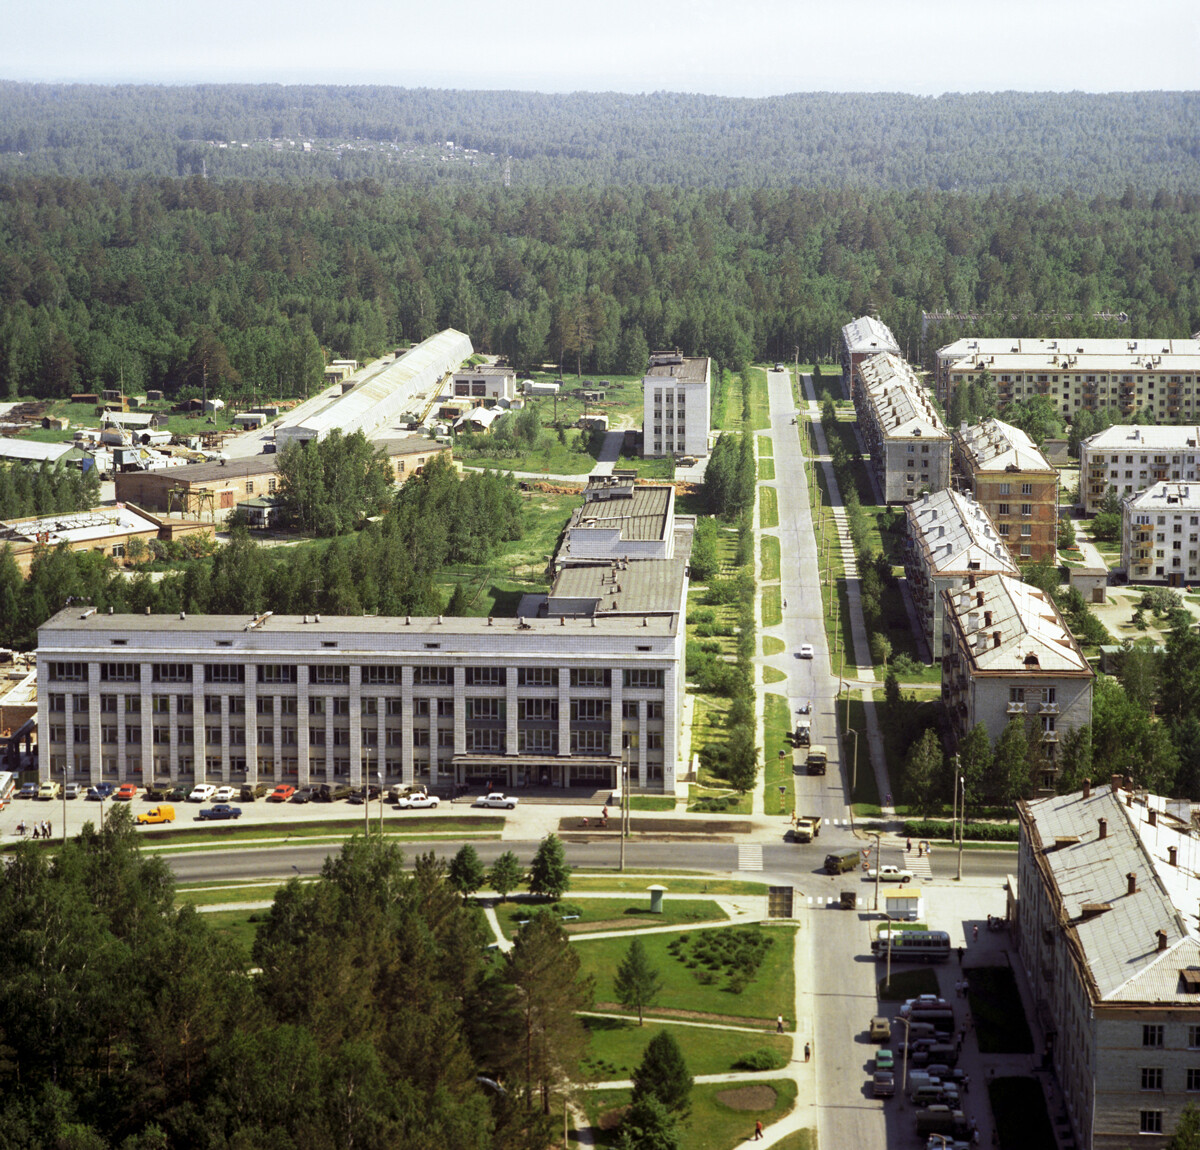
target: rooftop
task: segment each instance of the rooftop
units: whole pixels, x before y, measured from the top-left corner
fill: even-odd
[[[57,461],[74,451],[77,455],[81,453],[71,443],[48,443],[0,436],[0,458],[26,462]]]
[[[1041,590],[1009,575],[993,574],[965,583],[956,591],[947,591],[950,601],[950,615],[967,642],[974,669],[985,674],[1071,674],[1092,677],[1093,672],[1054,604]]]
[[[864,360],[859,369],[868,401],[874,409],[885,435],[889,438],[912,437],[949,438],[927,392],[920,384],[911,366],[897,354],[881,353]]]
[[[888,327],[876,318],[869,316],[862,316],[845,325],[842,330],[844,340],[851,354],[859,354],[875,352],[889,352],[899,355],[900,349],[893,334]]]
[[[1131,512],[1168,513],[1193,512],[1200,511],[1200,483],[1195,482],[1187,483],[1161,481],[1148,488],[1128,497],[1125,502]]]
[[[1147,425],[1141,426],[1115,425],[1084,439],[1082,446],[1088,450],[1125,451],[1196,448],[1200,441],[1200,427],[1194,424],[1181,425]]]
[[[1031,338],[1010,337],[988,338],[964,337],[939,349],[937,355],[939,359],[952,361],[974,357],[1002,357],[1006,368],[1014,368],[1018,361],[1042,366],[1063,365],[1064,359],[1073,360],[1078,356],[1078,363],[1070,366],[1083,366],[1089,359],[1109,370],[1119,370],[1117,362],[1144,368],[1149,361],[1161,356],[1164,363],[1169,359],[1183,361],[1200,357],[1200,340],[1160,338],[1141,339],[1111,338],[1086,339],[1074,338]]]
[[[1076,793],[1020,803],[1021,817],[1061,900],[1063,929],[1076,945],[1099,999],[1111,1002],[1173,1002],[1200,1007],[1200,997],[1184,988],[1200,975],[1200,932],[1197,925],[1197,904],[1200,897],[1200,840],[1195,837],[1190,805],[1150,795],[1135,795],[1106,786],[1092,789],[1091,794]],[[1166,950],[1158,950],[1158,931],[1166,933]],[[1104,839],[1100,838],[1100,819],[1106,819]]]
[[[678,532],[676,557],[668,559],[650,559],[564,567],[556,577],[548,597],[549,615],[594,612],[596,619],[619,615],[634,616],[661,615],[679,611],[690,548],[686,539],[681,544]]]
[[[157,532],[158,524],[126,507],[101,507],[93,510],[11,520],[0,524],[0,544],[7,542],[42,543],[52,546],[62,543],[76,543],[141,532]]]
[[[958,434],[958,439],[968,456],[973,470],[994,472],[1010,470],[1053,472],[1052,466],[1026,433],[1021,429],[993,418],[962,430]]]
[[[970,572],[991,573],[1001,572],[1019,577],[1019,569],[984,510],[968,495],[946,489],[923,497],[906,508],[910,532],[915,545],[923,551],[935,576]]]
[[[650,363],[645,375],[645,379],[673,378],[682,383],[701,383],[705,384],[709,381],[710,361],[708,357],[688,357],[676,352],[653,352],[650,357]]]
[[[638,486],[613,484],[601,494],[591,483],[585,493],[586,502],[574,510],[567,526],[567,531],[618,528],[623,541],[650,541],[662,539],[666,532],[673,500],[673,488],[666,486]]]

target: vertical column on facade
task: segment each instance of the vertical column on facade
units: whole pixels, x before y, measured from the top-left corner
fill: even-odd
[[[39,782],[46,781],[50,778],[51,760],[50,744],[48,735],[50,722],[49,699],[51,686],[58,686],[49,681],[49,669],[41,667],[38,674],[37,708],[38,730],[46,735],[45,740],[39,739],[37,765]],[[93,669],[89,665],[89,677]],[[95,673],[98,677],[98,667]]]
[[[609,752],[623,756],[623,721],[623,703],[621,679],[618,671],[614,670],[610,672],[610,696],[609,700],[610,716]],[[618,774],[615,785],[621,787],[620,767],[617,766]]]
[[[324,781],[333,781],[334,743],[334,718],[334,696],[327,694],[324,698],[324,720],[325,728],[324,751]]]
[[[74,703],[74,694],[69,689],[64,696],[65,711],[63,713],[65,754],[64,759],[67,771],[74,777],[74,726],[75,722]],[[46,780],[61,781],[61,775],[56,778],[51,761],[47,763]],[[73,683],[67,686],[75,687]]]
[[[505,688],[505,745],[507,754],[520,754],[518,724],[519,712],[516,682],[517,676],[516,667],[506,667],[504,672]],[[526,781],[531,784],[535,781],[531,776],[531,771],[526,771]]]
[[[560,784],[566,786],[569,775],[569,764],[571,752],[570,719],[570,668],[561,666],[558,670],[558,706],[559,756],[561,760],[561,775]]]
[[[637,743],[638,747],[637,768],[637,787],[644,790],[648,787],[647,770],[648,734],[647,723],[648,702],[643,699],[637,701]]]
[[[244,687],[245,726],[245,781],[252,784],[258,782],[258,766],[257,735],[258,725],[257,702],[257,668],[252,665],[247,665]]]
[[[465,681],[465,667],[461,666],[452,667],[453,683],[453,711],[454,755],[463,755],[467,752],[466,739],[466,704]]]
[[[675,787],[676,767],[682,747],[681,738],[681,727],[683,710],[682,696],[687,684],[682,670],[684,664],[681,660],[664,670],[663,710],[663,787],[665,792],[673,793]]]
[[[99,664],[91,663],[87,666],[88,684],[89,760],[88,783],[93,785],[101,781],[102,757]],[[39,724],[41,719],[39,701]]]
[[[413,727],[413,667],[406,665],[401,668],[401,760],[402,782],[410,785],[414,780]]]
[[[429,702],[428,713],[429,733],[430,786],[436,786],[439,781],[440,752],[439,741],[439,733],[441,724],[436,697],[430,697]]]
[[[178,777],[178,764],[180,739],[177,725],[179,716],[178,695],[172,691],[168,696],[168,736],[170,741],[168,751],[168,778],[173,785]]]
[[[127,696],[119,687],[116,695],[117,705],[117,775],[119,780],[124,780],[125,776],[126,748],[126,729],[128,724],[127,705]]]
[[[283,758],[282,727],[282,695],[272,696],[272,740],[273,752],[272,756],[274,765],[272,783],[282,782]]]
[[[141,784],[146,785],[153,780],[153,735],[154,723],[152,685],[150,671],[150,665],[139,665],[139,687],[141,730]]]
[[[223,693],[219,696],[220,708],[221,742],[220,765],[220,781],[225,784],[230,783],[230,741],[231,737],[230,726],[231,696]]]
[[[310,690],[309,677],[311,673],[310,669],[302,665],[297,670],[297,777],[297,786],[307,785],[310,780]]]
[[[376,749],[380,764],[384,772],[384,782],[388,781],[388,760],[386,734],[387,698],[381,695],[376,698]]]
[[[361,729],[361,666],[351,665],[349,669],[350,694],[349,705],[350,741],[349,745],[350,765],[350,784],[357,787],[370,782],[371,764],[364,771],[364,759]]]
[[[192,715],[193,735],[193,779],[198,782],[206,780],[207,748],[204,703],[204,691],[205,677],[203,664],[194,664],[192,680],[193,711]]]

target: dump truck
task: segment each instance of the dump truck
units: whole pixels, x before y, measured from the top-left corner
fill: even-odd
[[[806,770],[808,775],[826,775],[827,750],[824,745],[813,744],[809,748],[806,760]]]
[[[820,833],[822,819],[821,815],[802,815],[797,817],[794,833],[794,840],[799,843],[811,843]]]

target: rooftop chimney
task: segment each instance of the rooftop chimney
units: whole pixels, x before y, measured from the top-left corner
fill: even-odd
[[[1098,837],[1101,841],[1107,837],[1107,819],[1101,817],[1098,821]]]
[[[1148,818],[1149,824],[1153,827],[1157,825],[1157,812],[1155,808],[1149,806],[1148,811]]]
[[[1091,795],[1091,779],[1086,777],[1083,781],[1082,797],[1085,799],[1089,799]]]
[[[1160,930],[1156,932],[1157,944],[1157,951],[1160,953],[1167,950],[1168,942],[1168,937],[1166,932],[1160,929]]]
[[[1137,879],[1136,872],[1131,871],[1127,875],[1127,894],[1130,895],[1137,893]]]
[[[1118,793],[1120,789],[1122,780],[1122,776],[1118,774],[1113,774],[1111,777],[1111,789],[1114,794]]]
[[[1177,856],[1177,846],[1168,846],[1168,863],[1173,867],[1178,867]]]

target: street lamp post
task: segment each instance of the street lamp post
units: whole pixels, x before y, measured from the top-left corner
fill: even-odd
[[[858,737],[859,733],[856,729],[848,728],[848,733],[854,736],[854,743],[852,773],[852,782],[851,805],[853,805],[853,797],[857,787],[857,763]]]
[[[384,798],[384,792],[383,788],[384,780],[384,770],[382,760],[380,760],[377,770],[377,776],[379,783],[379,796],[380,804],[379,827],[379,836],[382,844],[383,836]]]
[[[874,911],[878,912],[879,908],[879,898],[881,863],[881,832],[877,831],[872,831],[868,834],[876,839],[875,866],[876,873],[874,903]],[[890,954],[890,936],[889,938],[889,956]],[[889,964],[889,976],[890,974],[890,962]]]
[[[619,863],[619,871],[623,873],[625,868],[626,819],[629,803],[628,780],[628,753],[626,748],[622,748],[621,767],[621,788],[620,829],[619,844],[620,848]]]
[[[369,796],[369,772],[370,752],[365,746],[360,753],[363,760],[360,773],[363,791],[364,819],[364,837],[369,840],[369,813],[370,809]]]
[[[910,1019],[900,1016],[896,1020],[905,1025],[905,1041],[902,1059],[902,1087],[899,1106],[903,1108],[903,1100],[906,1094],[907,1078],[907,1057],[910,1044]]]
[[[965,777],[959,774],[959,756],[955,754],[955,763],[956,785],[961,788],[961,800],[959,804],[959,835],[958,850],[957,881],[961,881],[962,877],[963,839],[965,816]]]
[[[64,846],[67,840],[67,805],[66,798],[67,776],[67,770],[65,760],[63,766],[62,800],[63,804],[63,829],[62,834]]]

